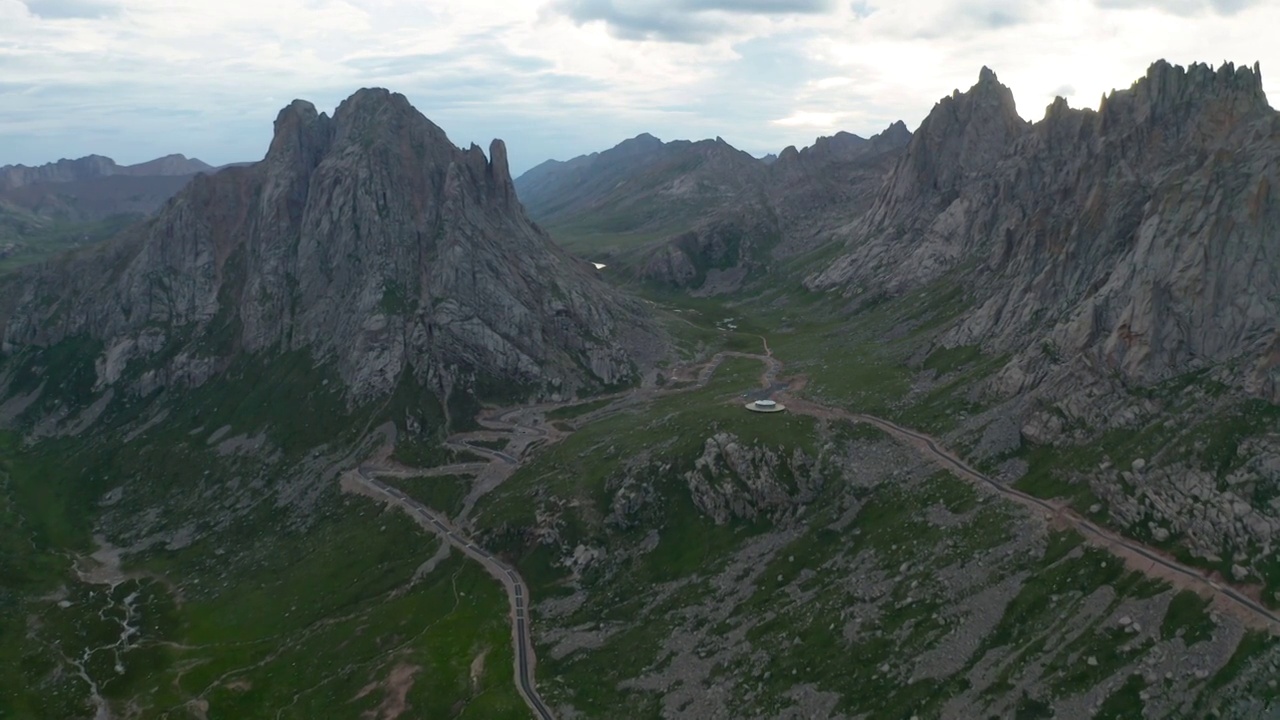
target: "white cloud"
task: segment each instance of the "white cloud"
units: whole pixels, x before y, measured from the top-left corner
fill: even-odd
[[[790,127],[823,130],[837,129],[843,117],[842,113],[805,111],[801,110],[783,118],[772,120],[772,124],[785,127]]]
[[[812,81],[811,82],[812,87],[818,90],[827,90],[839,87],[847,86],[853,83],[853,79],[848,77],[827,77]]]

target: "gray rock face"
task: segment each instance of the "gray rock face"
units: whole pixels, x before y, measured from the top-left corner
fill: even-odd
[[[696,460],[694,469],[684,475],[695,507],[720,525],[734,518],[748,519],[787,511],[814,500],[824,483],[817,462],[797,448],[791,458],[764,447],[743,444],[736,436],[726,433],[718,433],[705,441],[703,454]]]
[[[1029,126],[1016,117],[1011,93],[986,69],[973,89],[942,100],[917,132],[869,213],[846,233],[847,254],[806,281],[811,288],[837,290],[845,294],[902,293],[957,270],[978,301],[942,341],[947,345],[975,343],[1016,356],[1001,377],[1000,389],[1009,395],[1037,386],[1079,363],[1144,384],[1210,364],[1239,362],[1238,384],[1249,392],[1280,402],[1280,132],[1280,116],[1267,105],[1257,67],[1172,66],[1161,60],[1129,89],[1107,96],[1098,111],[1069,109],[1061,98],[1050,105],[1043,120]],[[1058,365],[1059,356],[1079,361]]]
[[[268,154],[262,162],[199,177],[154,218],[90,253],[23,274],[5,284],[1,310],[5,354],[86,333],[105,344],[100,385],[116,383],[129,360],[158,357],[161,346],[171,351],[151,383],[202,382],[237,353],[308,349],[316,359],[335,363],[354,402],[389,392],[406,370],[445,397],[456,391],[495,390],[510,398],[632,381],[646,354],[662,350],[638,306],[602,285],[583,264],[561,253],[525,215],[515,196],[502,141],[494,141],[488,157],[476,146],[462,151],[397,93],[365,89],[343,102],[331,118],[300,100],[280,112]]]

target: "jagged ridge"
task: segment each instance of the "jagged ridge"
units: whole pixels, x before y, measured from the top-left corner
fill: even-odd
[[[808,279],[809,286],[861,297],[905,292],[970,263],[966,285],[974,289],[978,310],[964,315],[943,341],[947,344],[977,343],[1018,356],[1002,376],[1001,387],[1008,394],[1039,386],[1062,372],[1051,356],[1063,356],[1146,384],[1195,368],[1241,360],[1237,381],[1248,390],[1280,402],[1277,368],[1280,363],[1280,189],[1275,176],[1280,159],[1280,117],[1267,105],[1258,68],[1194,65],[1186,69],[1160,61],[1129,89],[1108,95],[1097,112],[1071,109],[1058,98],[1038,123],[1029,126],[1017,117],[1010,92],[986,69],[973,89],[942,100],[922,125],[865,219],[847,233],[847,253],[830,267]]]

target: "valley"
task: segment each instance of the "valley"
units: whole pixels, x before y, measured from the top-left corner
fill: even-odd
[[[1280,667],[1280,254],[1280,116],[1265,102],[1259,68],[1157,63],[1093,111],[1055,100],[1036,123],[1024,120],[993,70],[939,101],[914,133],[899,121],[869,139],[842,132],[761,161],[718,139],[663,142],[648,134],[513,178],[503,140],[462,148],[397,92],[365,87],[327,113],[299,99],[279,110],[263,161],[187,177],[185,157],[157,165],[174,191],[96,242],[40,256],[0,278],[0,717],[31,718],[756,718],[1256,718],[1276,713]],[[94,158],[10,173],[44,203],[80,169],[134,176]],[[748,412],[760,400],[778,400],[785,412]],[[67,215],[32,216],[60,234]]]
[[[824,419],[871,425],[931,460],[961,480],[970,481],[981,492],[993,492],[1042,517],[1049,527],[1063,527],[1078,535],[1090,546],[1100,548],[1131,570],[1139,572],[1155,583],[1168,583],[1174,591],[1211,597],[1215,609],[1231,616],[1243,626],[1273,636],[1280,636],[1280,616],[1234,587],[1205,576],[1203,571],[1185,566],[1155,550],[1116,535],[1065,508],[1001,484],[971,468],[927,436],[874,416],[858,415],[804,400],[788,391],[803,388],[803,377],[779,383],[778,374],[784,367],[769,351],[767,339],[761,337],[765,355],[731,351],[717,353],[703,365],[676,369],[672,376],[698,378],[684,389],[636,391],[592,403],[584,422],[598,421],[631,406],[651,401],[654,397],[685,392],[707,386],[722,363],[729,358],[759,361],[765,367],[758,382],[770,395],[785,399],[793,412]],[[426,506],[371,478],[381,471],[363,465],[350,476],[377,496],[388,498],[422,521],[422,525],[485,567],[506,589],[511,601],[514,644],[519,648],[516,670],[517,683],[537,717],[552,717],[531,687],[535,681],[531,665],[523,661],[526,652],[532,658],[534,650],[527,631],[526,586],[512,570],[436,517]],[[493,412],[492,416],[505,418],[503,431],[515,435],[545,435],[544,418],[572,405],[552,405]],[[492,463],[504,467],[505,474],[518,469],[521,459],[502,452],[480,450]],[[419,484],[431,484],[432,469],[398,467],[391,472],[395,477],[416,478]],[[450,444],[469,447],[475,432],[450,438]],[[501,438],[491,422],[482,421],[486,439]],[[479,472],[475,466],[457,466],[456,472]],[[529,425],[510,422],[513,416],[528,418]],[[551,442],[563,440],[566,436],[562,429]],[[446,466],[444,472],[456,470]]]
[[[978,496],[993,493],[1010,499],[1023,510],[1006,512],[1040,517],[1040,531],[1060,533],[1060,540],[1074,546],[1085,539],[1085,547],[1096,547],[1116,565],[1148,578],[1134,587],[1144,586],[1143,596],[1188,598],[1200,596],[1213,599],[1199,601],[1214,608],[1215,625],[1240,628],[1234,632],[1260,632],[1264,638],[1280,630],[1274,613],[1228,585],[1205,577],[1203,571],[1185,566],[1157,551],[1118,536],[1077,515],[1060,504],[1049,503],[991,480],[937,446],[934,440],[879,418],[859,415],[805,400],[787,391],[788,387],[804,388],[803,377],[780,383],[776,380],[783,366],[770,354],[755,354],[738,351],[721,351],[700,365],[673,370],[672,379],[689,378],[685,387],[672,390],[653,389],[637,391],[592,404],[575,424],[580,427],[604,421],[620,413],[643,417],[652,410],[642,407],[663,397],[695,392],[713,382],[717,369],[728,360],[762,363],[764,369],[753,385],[782,391],[777,397],[785,399],[789,407],[804,415],[845,423],[867,423],[882,430],[930,464],[940,465],[959,479],[974,483]],[[536,424],[512,427],[512,431],[533,433],[546,422],[537,415],[556,413],[559,406],[544,406],[503,413],[508,418],[515,413]],[[430,483],[426,472],[403,468],[399,473],[405,476],[420,475],[420,482]],[[583,585],[577,569],[567,581],[581,593]],[[563,562],[578,563],[583,554],[581,545]],[[531,572],[547,572],[543,560],[534,561]],[[509,489],[501,486],[494,488],[495,502]],[[573,436],[558,432],[557,442],[572,442]],[[543,603],[554,615],[557,602],[553,600]],[[490,462],[509,465],[508,460],[494,456]],[[691,713],[708,711],[706,705],[696,705]],[[736,394],[729,394],[730,409],[734,407]],[[483,527],[486,522],[482,511],[478,523]],[[559,595],[555,585],[545,591]],[[1095,553],[1094,562],[1107,566]],[[1269,640],[1265,646],[1275,647],[1276,640]],[[540,618],[534,613],[535,629]],[[594,562],[609,562],[597,556]],[[464,435],[453,442],[465,442]]]

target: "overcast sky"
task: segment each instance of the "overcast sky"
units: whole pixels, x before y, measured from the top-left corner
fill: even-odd
[[[666,139],[720,137],[750,153],[763,154],[843,129],[867,136],[901,118],[913,130],[940,96],[975,83],[981,65],[988,65],[1013,89],[1022,116],[1037,120],[1056,93],[1078,106],[1096,107],[1102,93],[1131,85],[1157,57],[1179,64],[1262,61],[1264,85],[1273,99],[1280,93],[1280,0],[618,0],[0,0],[0,164],[35,164],[97,152],[130,164],[177,151],[216,164],[262,157],[276,112],[294,98],[309,99],[326,112],[360,86],[383,86],[403,93],[459,145],[505,138],[515,173],[552,156],[561,159],[604,148],[644,131]]]

